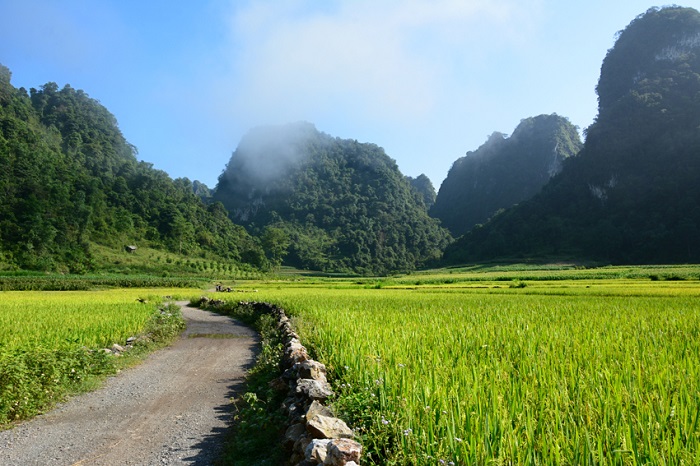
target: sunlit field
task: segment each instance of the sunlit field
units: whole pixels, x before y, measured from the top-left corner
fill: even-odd
[[[636,464],[700,464],[700,286],[697,267],[668,269],[630,268],[626,271],[540,271],[540,280],[530,281],[535,271],[492,272],[496,277],[469,276],[472,272],[446,272],[371,280],[272,282],[255,284],[258,293],[226,295],[225,300],[274,301],[292,313],[304,344],[327,366],[336,392],[335,406],[358,431],[369,461],[381,464]],[[570,276],[551,278],[551,272]]]
[[[157,310],[164,296],[191,296],[197,293],[197,289],[118,289],[99,291],[72,291],[52,292],[14,291],[0,292],[0,409],[0,427],[11,422],[31,417],[62,398],[65,394],[83,387],[96,376],[111,373],[116,369],[114,358],[100,349],[117,343],[124,345],[127,338],[138,335],[149,326],[161,332],[154,339],[179,331],[178,317],[167,313],[163,315]]]
[[[0,293],[2,304],[0,308],[0,349],[9,350],[41,346],[47,348],[53,348],[76,345],[91,348],[98,348],[125,341],[128,337],[138,334],[153,314],[155,304],[161,302],[163,296],[180,295],[188,291],[180,289],[115,289],[100,291],[31,292],[13,291]],[[188,293],[195,293],[194,289]]]

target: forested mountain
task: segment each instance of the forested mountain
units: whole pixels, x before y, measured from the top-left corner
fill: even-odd
[[[449,238],[447,231],[439,227],[437,221],[428,217],[422,194],[412,188],[395,163],[379,146],[335,138],[320,132],[310,123],[296,123],[287,125],[256,128],[243,138],[218,181],[213,198],[225,204],[235,222],[243,224],[254,234],[270,233],[270,226],[290,239],[287,263],[301,267],[331,271],[353,271],[365,273],[383,273],[399,270],[410,270],[439,257]]]
[[[445,252],[450,262],[463,262],[503,256],[541,256],[547,254],[607,260],[617,263],[662,262],[700,262],[700,247],[697,241],[700,225],[700,13],[692,8],[666,7],[651,9],[634,19],[620,35],[604,60],[598,85],[599,111],[596,120],[588,129],[584,147],[578,156],[566,160],[562,171],[533,199],[499,215],[483,227],[472,230]]]
[[[523,119],[510,137],[498,132],[492,134],[485,143],[473,152],[469,152],[454,163],[441,186],[434,205],[430,211],[431,216],[437,218],[456,236],[464,234],[477,224],[483,223],[500,209],[508,208],[535,195],[551,178],[559,172],[565,159],[576,154],[582,145],[575,126],[565,118],[555,114]]]
[[[420,194],[427,210],[429,210],[434,205],[437,195],[434,187],[431,181],[424,173],[415,178],[408,176],[406,178],[411,186]]]
[[[36,90],[17,89],[12,86],[10,70],[0,64],[0,266],[31,269],[81,272],[92,268],[91,242],[120,247],[129,244],[148,245],[186,254],[212,253],[222,258],[262,265],[264,255],[259,245],[239,226],[233,225],[220,203],[206,207],[194,191],[203,187],[186,179],[173,180],[147,163],[137,161],[135,148],[124,139],[113,115],[98,102],[82,91],[49,83]]]

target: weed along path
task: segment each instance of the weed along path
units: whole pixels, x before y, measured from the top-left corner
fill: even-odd
[[[217,455],[231,416],[230,398],[241,391],[245,370],[253,361],[258,338],[254,331],[229,318],[179,304],[187,323],[187,328],[182,337],[171,346],[150,355],[144,362],[109,379],[102,389],[73,398],[53,411],[0,433],[0,465],[70,465],[74,466],[107,465],[209,465]]]

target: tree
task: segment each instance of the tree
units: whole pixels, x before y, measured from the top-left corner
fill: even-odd
[[[476,150],[455,161],[442,185],[429,214],[436,218],[456,236],[462,235],[478,224],[483,224],[500,209],[505,209],[532,197],[555,175],[560,171],[564,161],[578,153],[582,145],[576,127],[564,117],[553,114],[523,119],[509,138],[498,132],[493,133],[483,145]]]
[[[258,241],[229,219],[222,205],[217,203],[209,210],[203,199],[207,190],[203,184],[185,179],[175,181],[149,163],[136,161],[136,149],[122,136],[115,117],[95,99],[67,85],[61,90],[56,83],[48,83],[29,95],[22,89],[16,89],[10,84],[11,72],[0,64],[0,201],[0,254],[11,267],[66,271],[93,268],[90,243],[121,248],[126,240],[185,254],[214,255],[226,260],[250,262],[256,266],[265,265],[264,254]]]
[[[410,271],[434,259],[450,240],[449,233],[427,214],[425,202],[399,170],[395,162],[377,145],[332,137],[319,131],[307,123],[255,129],[242,139],[221,176],[214,191],[214,200],[223,202],[235,221],[241,223],[253,234],[261,235],[267,225],[284,229],[293,240],[290,244],[290,253],[286,260],[291,265],[314,270],[384,274],[394,271]]]
[[[290,244],[290,239],[286,232],[283,229],[271,226],[266,226],[262,236],[262,245],[270,262],[275,269],[280,267],[285,256],[287,255]]]
[[[586,132],[586,140],[579,154],[564,161],[562,170],[533,198],[507,210],[478,229],[471,230],[444,252],[449,263],[519,256],[537,258],[552,254],[562,254],[569,258],[617,263],[687,263],[700,261],[700,250],[692,247],[700,220],[700,106],[700,12],[690,8],[672,6],[651,9],[636,18],[619,35],[615,44],[604,59],[597,88],[599,105],[598,115]],[[508,240],[503,250],[497,250],[487,239],[500,231]]]

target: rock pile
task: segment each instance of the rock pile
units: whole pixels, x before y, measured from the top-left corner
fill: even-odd
[[[283,408],[288,416],[289,424],[284,437],[284,445],[290,453],[290,463],[299,466],[323,465],[330,466],[359,466],[362,447],[357,441],[353,440],[354,432],[323,403],[334,394],[326,378],[326,369],[325,365],[310,358],[283,309],[267,303],[249,302],[240,302],[239,306],[249,306],[256,312],[273,314],[278,322],[278,328],[285,346],[280,366],[282,375],[271,382],[271,386],[281,391],[287,390],[287,396],[283,403]]]
[[[138,337],[133,336],[128,338],[123,346],[115,342],[110,348],[105,348],[101,350],[108,354],[116,356],[120,356],[124,353],[132,349],[135,345],[148,340],[148,336],[142,335]]]

